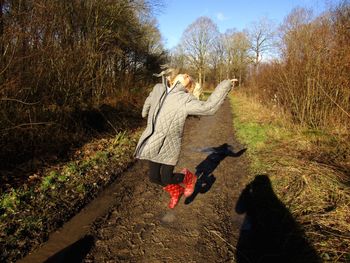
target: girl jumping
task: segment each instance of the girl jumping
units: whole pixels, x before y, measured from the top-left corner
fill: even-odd
[[[181,173],[174,173],[174,168],[178,161],[181,147],[181,143],[185,121],[188,115],[214,115],[231,89],[235,80],[225,80],[221,82],[210,96],[207,101],[200,101],[189,92],[193,83],[191,77],[187,74],[179,74],[174,77],[168,77],[165,83],[155,85],[153,89],[145,101],[142,111],[142,117],[147,118],[147,126],[140,138],[135,151],[136,158],[149,161],[149,177],[151,182],[161,185],[165,191],[169,193],[171,198],[168,207],[173,209],[178,202],[182,194],[186,197],[190,196],[193,192],[197,180],[197,176],[193,174],[187,169],[183,169]]]

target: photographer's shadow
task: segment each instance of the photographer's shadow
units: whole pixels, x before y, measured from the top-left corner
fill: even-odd
[[[92,235],[88,234],[80,239],[74,243],[70,245],[53,255],[48,258],[44,263],[75,263],[84,262],[84,260],[87,255],[90,251],[94,245],[95,243],[94,237]]]
[[[236,213],[241,214],[246,213],[245,218],[240,230],[240,234],[236,248],[236,259],[237,263],[251,263],[255,262],[264,263],[270,262],[297,263],[301,262],[310,263],[321,262],[315,250],[307,240],[304,232],[301,227],[295,220],[290,212],[285,206],[277,197],[273,191],[269,177],[265,175],[257,175],[254,180],[245,187],[238,200],[236,206]]]
[[[194,201],[194,200],[199,193],[203,194],[209,191],[214,183],[215,183],[216,179],[213,173],[220,163],[223,160],[227,157],[238,157],[242,155],[247,149],[243,149],[237,152],[233,152],[233,147],[225,143],[217,147],[213,147],[201,149],[200,152],[210,153],[205,160],[204,160],[198,165],[197,165],[195,173],[198,178],[195,187],[195,189],[192,195],[185,199],[185,204],[189,204]]]

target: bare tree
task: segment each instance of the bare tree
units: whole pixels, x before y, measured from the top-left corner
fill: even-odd
[[[214,43],[217,39],[219,35],[219,32],[216,25],[210,18],[206,17],[199,17],[196,21],[189,25],[182,35],[181,42],[186,55],[187,55],[190,63],[196,70],[198,74],[198,80],[201,86],[205,80],[205,74],[208,63],[209,54],[213,51]]]
[[[216,82],[220,82],[224,78],[225,54],[224,35],[220,34],[216,41],[214,41],[213,45],[213,49],[209,57],[209,61],[212,71],[212,77]]]
[[[186,62],[186,56],[184,51],[182,45],[178,45],[172,49],[170,53],[170,66],[174,68],[177,68],[181,70],[187,67]]]
[[[24,155],[31,156],[31,148],[51,148],[43,143],[63,139],[70,132],[82,124],[77,122],[72,123],[68,116],[73,111],[87,110],[97,108],[106,103],[115,103],[117,96],[121,100],[128,100],[131,88],[137,86],[145,86],[152,81],[152,73],[159,71],[160,64],[164,64],[165,56],[159,31],[152,12],[154,6],[160,4],[162,0],[122,0],[118,1],[102,0],[63,0],[57,1],[35,0],[0,0],[0,148],[0,167],[8,162],[3,158],[15,157],[20,150]]]
[[[247,72],[247,67],[250,62],[250,58],[249,53],[250,43],[247,34],[244,32],[240,32],[233,29],[229,29],[224,35],[223,40],[225,63],[226,74],[226,78],[237,77],[239,80],[239,85],[241,85],[244,78]]]
[[[267,18],[263,18],[258,21],[253,22],[247,33],[248,34],[251,46],[251,50],[253,57],[253,61],[255,68],[257,68],[262,59],[263,55],[270,51],[273,46],[273,41],[275,34],[274,25],[272,21]]]

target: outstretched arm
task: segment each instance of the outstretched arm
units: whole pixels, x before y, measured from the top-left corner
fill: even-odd
[[[234,80],[224,80],[216,87],[214,91],[210,96],[207,101],[200,101],[195,98],[196,97],[190,97],[186,104],[186,110],[189,116],[190,115],[211,115],[215,114],[218,109],[233,86]]]

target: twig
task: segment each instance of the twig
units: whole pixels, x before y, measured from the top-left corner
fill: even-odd
[[[114,130],[117,134],[118,132],[118,131],[113,125],[105,116],[101,110],[99,110],[99,111],[102,116],[107,122]]]
[[[5,67],[0,73],[1,76],[8,68],[12,62],[12,61],[14,57],[15,52],[18,44],[17,45],[17,40],[15,46],[16,47],[14,47],[12,55],[9,61]],[[4,57],[7,52],[7,48],[8,49],[10,45],[7,45],[7,46],[3,54]]]
[[[234,250],[236,250],[236,247],[235,247],[227,241],[222,237],[220,236],[222,235],[218,234],[218,232],[213,230],[209,230],[207,227],[203,227],[210,233],[212,233],[218,237],[224,242],[228,245]]]
[[[8,128],[1,130],[1,132],[4,131],[6,131],[19,128],[27,126],[40,125],[51,125],[56,123],[52,122],[38,122],[36,123],[28,123],[20,124],[16,126]]]
[[[319,83],[318,84],[320,88],[329,99],[339,108],[350,118],[350,114],[339,105],[327,92],[323,89]]]
[[[1,98],[0,100],[3,101],[12,101],[27,105],[34,105],[39,103],[40,102],[31,103],[25,102],[17,99],[5,98]]]

